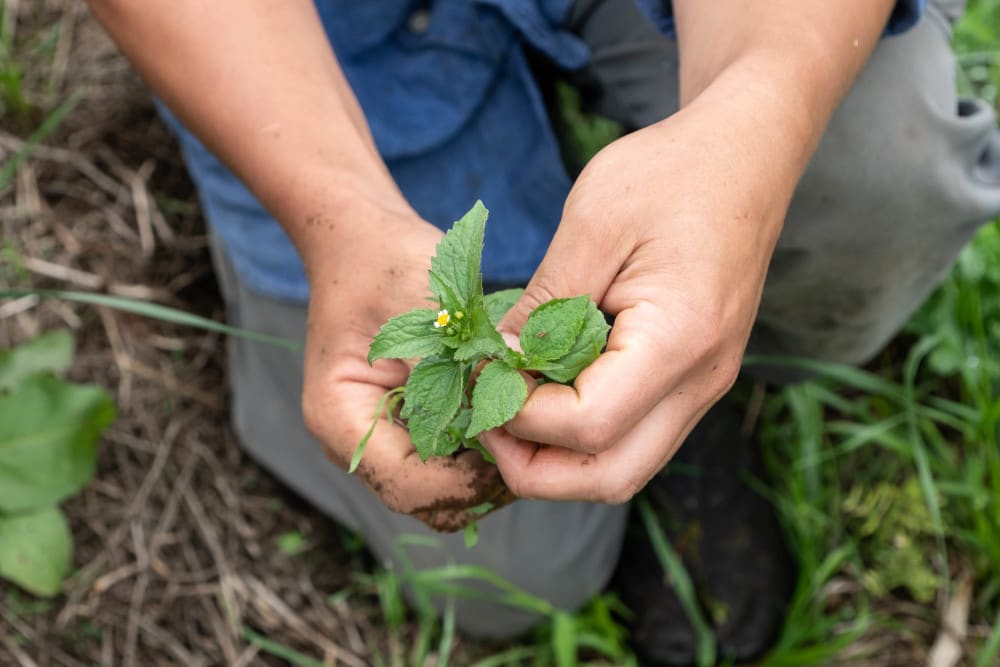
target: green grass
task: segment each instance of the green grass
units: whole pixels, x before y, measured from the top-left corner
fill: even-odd
[[[807,664],[844,638],[868,632],[891,632],[892,619],[871,612],[889,599],[912,600],[924,607],[930,620],[937,619],[937,602],[946,597],[959,572],[973,572],[977,583],[972,612],[974,622],[996,623],[1000,599],[1000,364],[996,351],[1000,348],[1000,222],[986,227],[962,256],[951,276],[906,328],[911,348],[902,363],[888,365],[876,374],[846,368],[829,368],[825,379],[794,386],[769,399],[764,416],[764,439],[775,486],[771,491],[802,569],[792,614],[772,661],[777,665]],[[835,577],[846,577],[860,585],[851,595],[831,603],[824,591]],[[997,657],[996,639],[978,649],[986,665]]]
[[[1000,462],[1000,221],[984,227],[959,259],[949,277],[911,321],[895,345],[903,360],[884,363],[877,374],[842,368],[818,368],[826,378],[787,389],[767,402],[762,421],[770,471],[778,486],[768,491],[776,504],[801,567],[797,591],[781,638],[766,665],[820,665],[864,635],[906,635],[906,619],[889,613],[894,601],[914,601],[930,623],[938,624],[940,606],[961,574],[969,571],[976,577],[970,622],[990,631],[973,645],[969,665],[995,665],[1000,657]],[[978,0],[970,3],[968,14],[956,30],[963,93],[981,95],[996,104],[1000,70],[1000,0]],[[828,593],[834,580],[856,583],[851,593],[834,596]]]

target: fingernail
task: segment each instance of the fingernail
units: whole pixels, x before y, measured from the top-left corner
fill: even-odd
[[[519,337],[515,334],[511,332],[504,331],[500,331],[502,337],[509,347],[519,352],[523,352],[521,348],[520,343]]]

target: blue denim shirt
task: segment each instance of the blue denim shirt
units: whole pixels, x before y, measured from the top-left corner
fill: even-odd
[[[445,230],[479,198],[491,209],[483,257],[484,278],[491,283],[526,283],[541,260],[557,225],[570,184],[542,99],[527,63],[524,47],[529,44],[565,69],[578,69],[588,62],[588,48],[563,26],[571,0],[316,0],[317,9],[343,70],[364,111],[378,149],[406,198],[422,217]],[[303,303],[309,297],[305,273],[291,241],[242,183],[164,109],[164,117],[177,134],[210,225],[224,243],[240,278],[254,291],[279,299]],[[900,0],[887,31],[897,33],[916,21],[926,0]],[[649,17],[669,35],[673,29],[670,4],[663,0],[636,0]]]

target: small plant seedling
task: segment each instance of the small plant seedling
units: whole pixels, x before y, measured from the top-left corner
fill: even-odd
[[[430,264],[429,284],[438,308],[416,309],[388,320],[371,343],[368,360],[420,358],[403,387],[390,390],[379,404],[371,428],[359,444],[349,469],[353,473],[362,458],[364,448],[383,413],[392,419],[401,403],[399,417],[406,421],[412,441],[421,459],[451,455],[462,448],[479,450],[488,461],[494,461],[476,438],[484,431],[504,425],[516,415],[529,394],[522,371],[540,372],[539,382],[571,383],[579,373],[598,357],[605,344],[610,326],[589,296],[554,299],[539,306],[527,319],[520,335],[521,352],[510,348],[495,327],[523,291],[517,288],[484,295],[480,264],[488,211],[479,200],[443,237]],[[472,372],[485,362],[481,370],[472,387]]]

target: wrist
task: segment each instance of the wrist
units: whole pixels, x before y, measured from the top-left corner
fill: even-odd
[[[768,199],[781,208],[781,218],[801,176],[819,143],[834,108],[834,103],[817,94],[809,80],[794,68],[773,63],[768,55],[748,56],[728,67],[692,99],[686,102],[677,115],[696,127],[692,130],[705,145],[705,154],[715,155],[724,160],[735,186]]]
[[[361,176],[338,167],[314,169],[282,194],[274,214],[296,247],[311,283],[344,267],[357,266],[360,261],[371,261],[374,250],[368,247],[405,233],[407,227],[427,226],[412,209],[392,181]]]

